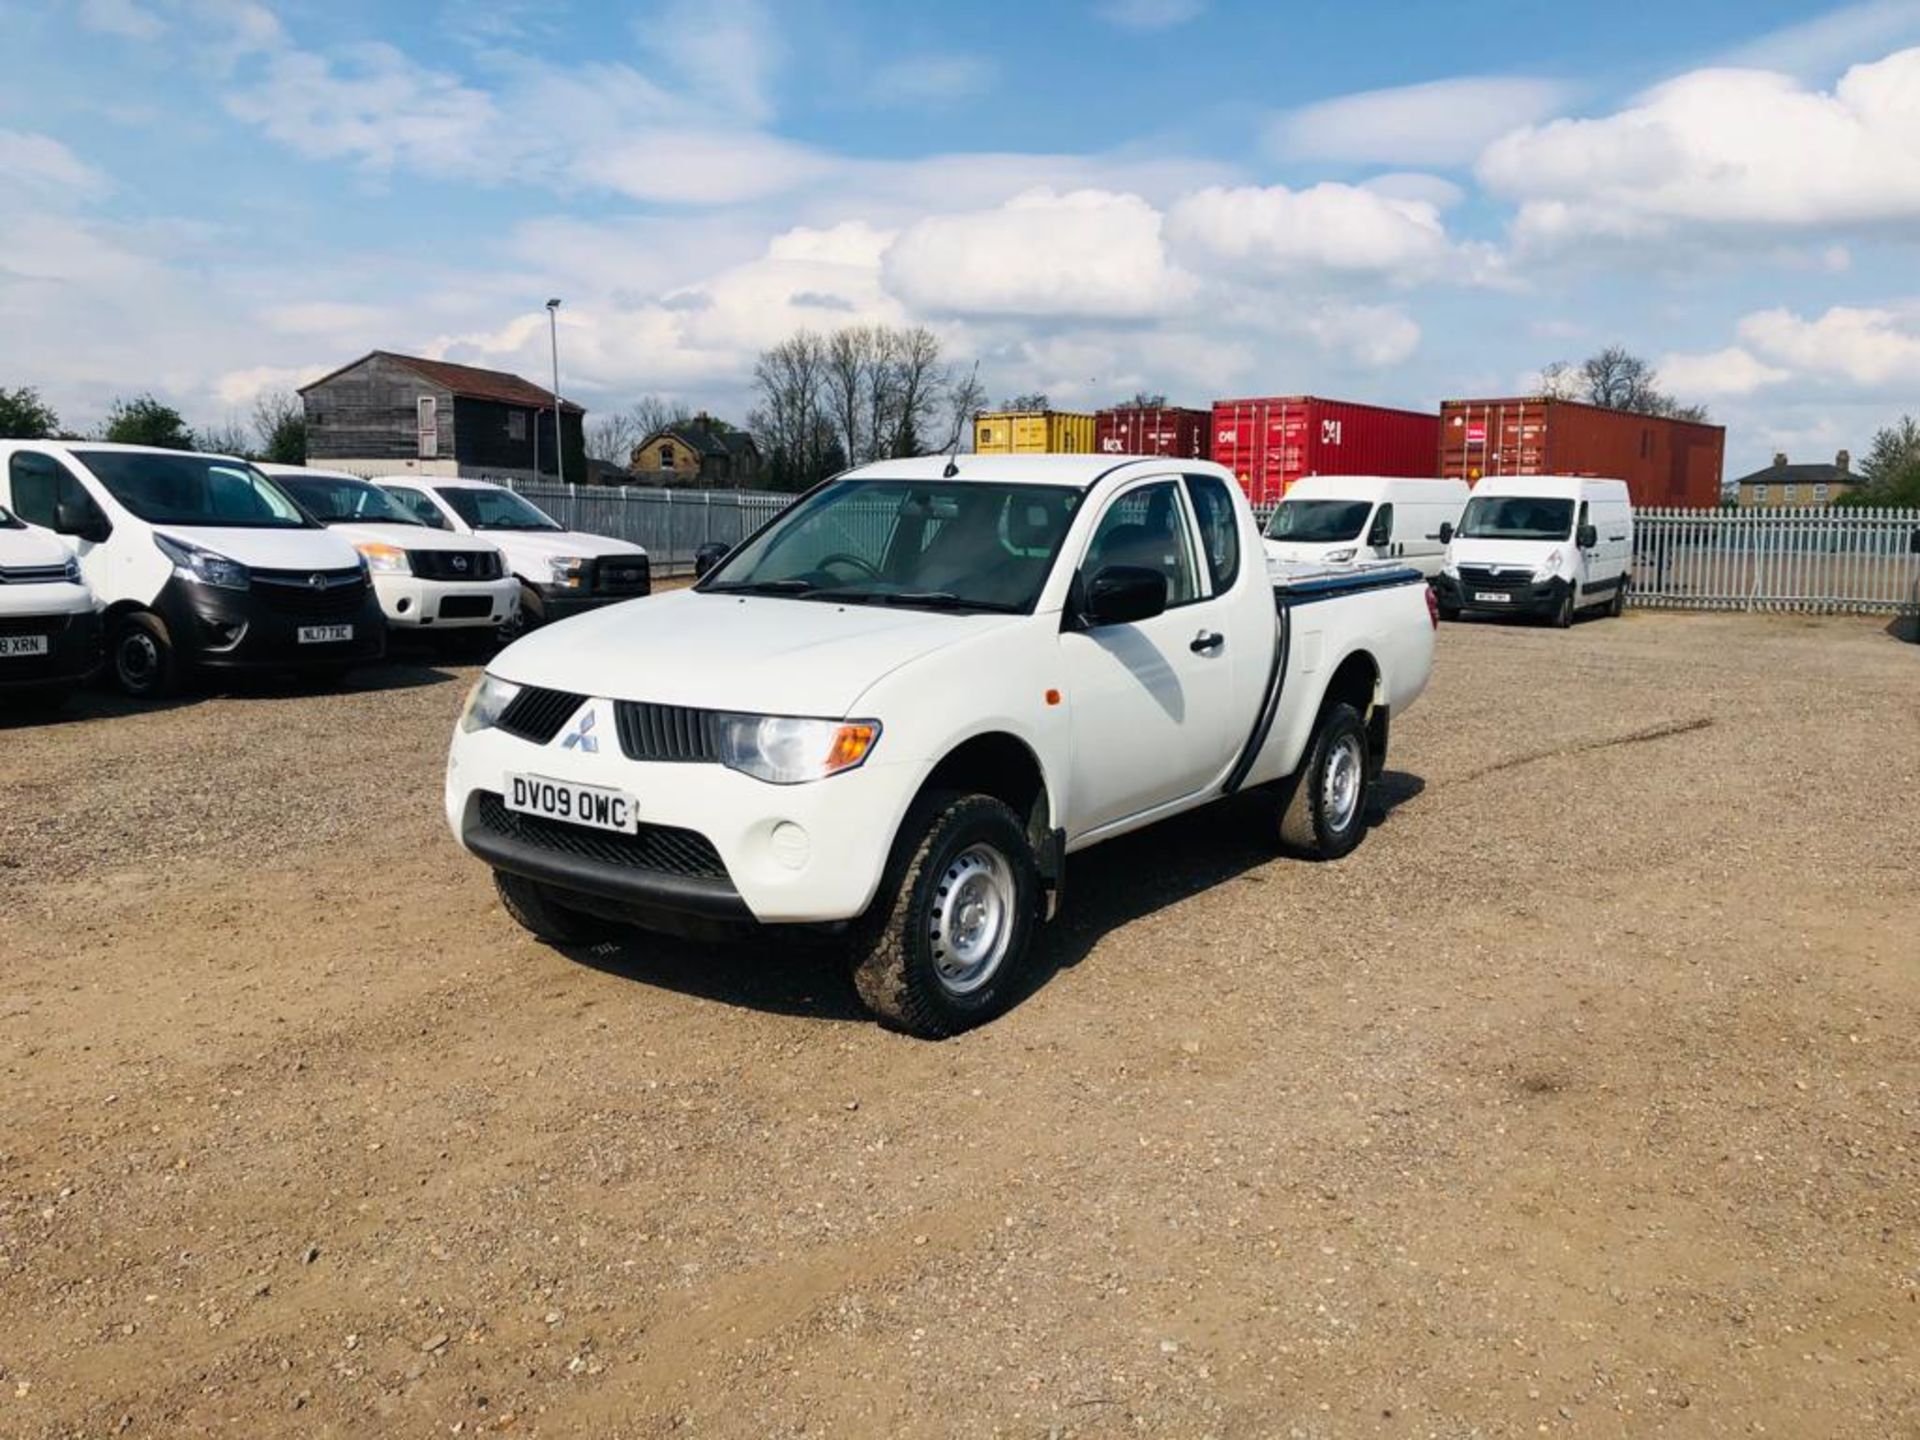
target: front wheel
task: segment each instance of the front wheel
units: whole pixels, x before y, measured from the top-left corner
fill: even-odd
[[[1567,629],[1573,625],[1575,610],[1574,586],[1570,583],[1563,592],[1552,614],[1552,623],[1554,628]]]
[[[115,626],[110,646],[114,677],[120,689],[131,698],[146,700],[162,699],[174,693],[178,687],[178,659],[165,627],[156,616],[142,613],[124,615]]]
[[[600,943],[611,935],[613,927],[610,923],[565,906],[551,887],[513,873],[495,870],[494,877],[498,896],[508,915],[537,939],[555,946],[584,946]]]
[[[887,876],[866,921],[855,931],[852,975],[861,1000],[882,1023],[921,1038],[942,1039],[991,1019],[1010,1004],[1038,917],[1039,875],[1025,828],[1011,807],[990,796],[941,793],[922,798],[904,823]]]
[[[1364,722],[1355,707],[1341,701],[1326,710],[1301,767],[1288,784],[1279,822],[1279,837],[1284,848],[1307,859],[1333,860],[1352,852],[1364,834],[1372,770],[1369,740]]]

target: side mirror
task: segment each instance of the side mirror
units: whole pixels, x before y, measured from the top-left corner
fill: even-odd
[[[1598,541],[1597,528],[1591,524],[1586,524],[1578,527],[1576,534],[1576,544],[1578,549],[1585,550],[1596,548]]]
[[[1454,525],[1450,522],[1442,522],[1439,528],[1437,537],[1443,545],[1450,543],[1456,532]]]
[[[1165,573],[1144,567],[1116,565],[1105,567],[1095,574],[1087,590],[1086,618],[1093,625],[1136,623],[1158,616],[1167,609],[1168,583]]]
[[[1379,548],[1390,544],[1392,539],[1392,516],[1383,516],[1376,520],[1369,532],[1366,543],[1370,547]]]
[[[69,500],[56,502],[53,528],[61,534],[92,543],[97,543],[106,539],[111,532],[109,524],[99,512]]]
[[[720,564],[730,552],[730,546],[717,542],[711,542],[700,546],[694,552],[694,570],[696,579],[703,578]]]

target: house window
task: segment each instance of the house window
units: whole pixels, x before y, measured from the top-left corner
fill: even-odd
[[[519,442],[525,442],[528,432],[526,412],[521,410],[509,410],[507,417],[507,427],[509,440]]]
[[[1828,505],[1830,498],[1830,486],[1823,483],[1813,486],[1813,500],[1816,505]]]
[[[1797,487],[1791,484],[1784,484],[1782,488],[1782,504],[1791,505],[1796,502],[1797,494]]]
[[[671,470],[675,468],[675,452],[672,444],[663,442],[659,448],[659,468],[663,470]]]
[[[1770,486],[1766,484],[1756,484],[1754,488],[1754,504],[1763,506],[1768,504],[1770,499]]]

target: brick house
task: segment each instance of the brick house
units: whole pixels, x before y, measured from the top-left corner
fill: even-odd
[[[634,482],[645,484],[699,486],[719,488],[750,488],[758,484],[762,458],[751,435],[702,414],[655,431],[633,449],[629,466]]]
[[[1811,507],[1828,505],[1863,485],[1861,477],[1851,471],[1849,451],[1840,450],[1833,463],[1790,463],[1785,453],[1776,453],[1772,465],[1736,480],[1738,507],[1742,509],[1762,507]]]
[[[556,477],[553,398],[547,390],[511,373],[376,350],[302,388],[309,464],[364,475],[412,473],[475,478],[526,480]],[[562,399],[560,408],[567,478],[578,481],[586,476],[582,407]]]

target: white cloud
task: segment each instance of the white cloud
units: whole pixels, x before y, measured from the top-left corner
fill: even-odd
[[[1360,188],[1394,200],[1424,203],[1439,211],[1452,209],[1464,201],[1467,193],[1461,186],[1440,176],[1418,172],[1393,172],[1372,177],[1361,183]]]
[[[217,376],[210,388],[216,399],[230,411],[251,405],[256,398],[270,392],[296,390],[328,373],[328,367],[321,364],[297,367],[258,366],[229,371]]]
[[[1564,102],[1568,88],[1556,81],[1528,77],[1468,76],[1358,93],[1309,104],[1276,117],[1268,129],[1269,146],[1284,158],[1366,163],[1448,166],[1469,164],[1495,138],[1553,114]]]
[[[692,205],[726,205],[767,198],[821,183],[837,166],[833,158],[810,147],[765,133],[659,129],[631,134],[618,143],[583,153],[574,164],[574,173],[581,179],[636,200]]]
[[[1282,186],[1233,188],[1211,187],[1181,199],[1169,213],[1168,236],[1177,253],[1202,264],[1262,276],[1317,272],[1409,277],[1433,273],[1450,252],[1445,230],[1432,203],[1397,199],[1355,186],[1325,183],[1298,192]]]
[[[1722,66],[1780,71],[1813,79],[1840,68],[1864,55],[1880,53],[1920,41],[1920,0],[1867,0],[1821,14],[1813,19],[1776,30],[1744,44],[1719,59]]]
[[[1686,401],[1748,395],[1765,386],[1777,384],[1790,378],[1789,372],[1763,362],[1743,347],[1732,346],[1714,352],[1701,354],[1669,354],[1658,362],[1657,371],[1662,386]]]
[[[1177,27],[1197,18],[1206,8],[1206,0],[1108,0],[1095,7],[1094,13],[1107,23],[1126,29],[1140,31],[1156,31]]]
[[[764,123],[773,113],[772,85],[784,53],[779,31],[768,8],[757,0],[674,0],[662,12],[649,14],[634,23],[635,36],[656,56],[657,64],[675,76],[674,91],[687,95],[693,103],[746,124]]]
[[[994,74],[992,65],[981,57],[962,54],[938,55],[917,55],[879,65],[874,71],[867,98],[879,105],[937,105],[950,103],[982,92],[990,86]]]
[[[1042,189],[1025,194],[993,210],[932,216],[906,229],[884,257],[887,288],[918,310],[948,314],[1012,314],[1137,319],[1164,313],[1190,295],[1193,281],[1171,264],[1161,239],[1161,214],[1139,196],[1096,190],[1061,193]]]
[[[0,128],[0,189],[30,190],[39,195],[83,199],[102,195],[110,186],[105,176],[75,155],[69,147],[47,135]]]
[[[1811,320],[1780,307],[1747,316],[1739,324],[1740,340],[1761,356],[1806,378],[1836,381],[1867,389],[1920,386],[1920,305],[1897,309],[1836,306]]]
[[[83,0],[78,10],[82,23],[92,30],[136,40],[150,40],[161,34],[167,28],[161,19],[132,0]]]
[[[1521,244],[1544,249],[1596,236],[1637,238],[1661,234],[1679,223],[1720,227],[1839,227],[1920,218],[1920,48],[1850,69],[1831,92],[1810,91],[1784,75],[1740,70],[1701,70],[1663,85],[1626,110],[1598,119],[1565,119],[1518,131],[1490,145],[1476,169],[1491,190],[1522,201],[1514,231]]]

